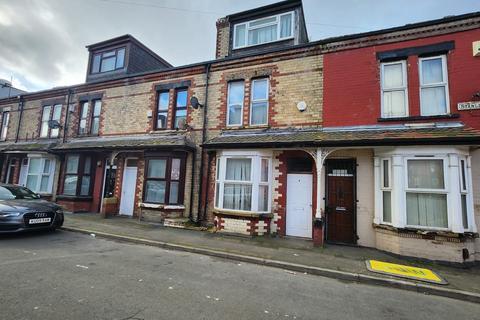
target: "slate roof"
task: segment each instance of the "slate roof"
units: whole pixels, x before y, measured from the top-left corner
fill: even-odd
[[[252,132],[234,133],[225,133],[212,139],[205,143],[205,148],[219,148],[272,147],[305,146],[347,146],[378,145],[434,144],[476,144],[480,143],[480,131],[474,129],[461,126],[449,127],[409,128],[406,127],[394,128],[352,129],[342,129],[334,130],[333,128],[312,130],[268,130]]]
[[[15,143],[6,143],[0,144],[0,151],[5,152],[13,152],[17,151],[22,152],[44,151],[45,152],[51,149],[55,145],[55,141],[47,140],[45,141],[34,141],[36,142],[29,141],[27,142],[23,141]]]

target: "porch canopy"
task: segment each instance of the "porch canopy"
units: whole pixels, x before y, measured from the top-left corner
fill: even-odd
[[[0,152],[5,153],[18,153],[41,152],[47,152],[55,145],[55,141],[49,140],[43,141],[21,141],[14,143],[8,143],[0,144]]]

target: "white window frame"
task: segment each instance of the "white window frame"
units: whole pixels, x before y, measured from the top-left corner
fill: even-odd
[[[272,197],[272,174],[273,170],[272,165],[272,154],[268,152],[252,151],[230,151],[228,152],[219,152],[217,155],[217,161],[215,191],[215,197],[219,197],[214,199],[214,206],[216,210],[228,212],[244,212],[262,214],[270,213],[272,209],[271,207]],[[243,210],[223,209],[224,187],[225,183],[230,184],[249,184],[252,186],[251,207],[251,211]],[[249,181],[238,181],[226,180],[226,167],[227,159],[251,159],[251,177]],[[268,185],[268,211],[263,211],[259,210],[259,204],[258,200],[259,194],[259,187],[264,185]],[[268,159],[268,182],[261,182],[261,163],[262,159]],[[217,188],[221,188],[218,191]]]
[[[0,136],[0,141],[6,141],[7,139],[9,122],[10,120],[10,111],[3,111],[2,114],[0,126],[0,131],[1,129]]]
[[[380,82],[381,90],[381,118],[392,118],[409,117],[409,110],[408,87],[407,63],[406,60],[396,60],[398,61],[386,62],[381,62],[381,78]],[[384,109],[385,105],[384,100],[384,92],[404,91],[405,99],[404,98],[405,104],[405,111],[404,115],[400,116],[390,116],[386,115]],[[384,72],[385,66],[399,64],[399,62],[402,66],[402,72],[403,86],[394,88],[384,88]]]
[[[412,228],[426,230],[433,230],[446,231],[450,230],[451,226],[450,216],[449,209],[449,195],[448,197],[450,186],[448,166],[448,160],[446,156],[439,156],[408,156],[404,158],[405,178],[405,187],[403,197],[404,197],[405,209],[404,216],[405,214],[405,226],[408,228]],[[447,209],[447,227],[444,228],[440,227],[432,227],[417,225],[409,225],[407,222],[407,213],[406,209],[407,199],[407,193],[426,193],[430,194],[432,193],[445,195],[447,203],[446,205]],[[444,188],[442,189],[414,188],[410,188],[408,184],[408,160],[442,160],[444,179]]]
[[[28,163],[26,167],[25,179],[23,187],[27,187],[28,177],[33,175],[38,176],[37,180],[37,184],[35,188],[36,189],[32,189],[33,192],[46,195],[52,194],[54,176],[56,164],[55,159],[53,158],[41,156],[29,155],[28,158]],[[30,163],[32,159],[41,159],[40,165],[41,171],[39,174],[29,174]],[[41,185],[41,180],[43,176],[48,176],[48,180],[47,191],[42,192],[39,190]],[[46,160],[50,161],[49,173],[43,173],[43,170]]]
[[[245,81],[243,80],[236,80],[234,81],[230,81],[228,84],[227,105],[227,126],[229,127],[233,127],[242,126],[243,124],[244,105],[245,95]],[[243,97],[241,105],[241,110],[240,123],[232,124],[230,124],[230,107],[238,104],[230,104],[229,99],[230,95],[231,85],[233,83],[242,83],[243,89]]]
[[[469,184],[468,163],[468,158],[465,156],[459,156],[459,171],[460,201],[460,205],[462,200],[462,196],[466,196],[466,209],[467,227],[463,226],[466,231],[470,231],[472,224],[470,216],[469,199],[471,193],[470,192],[471,188]],[[462,226],[463,224],[463,208],[461,208],[462,220]],[[464,189],[463,178],[465,179],[465,187]],[[462,161],[464,165],[462,169]]]
[[[250,47],[272,43],[286,40],[294,38],[294,34],[295,18],[294,11],[285,12],[280,14],[264,17],[258,19],[252,20],[246,22],[240,23],[234,25],[234,34],[232,46],[233,49],[237,49]],[[248,37],[249,31],[272,25],[277,25],[277,40],[255,44],[248,44]],[[281,17],[286,15],[291,15],[291,35],[287,37],[280,38],[281,30],[280,25]],[[241,46],[236,46],[237,28],[243,25],[245,26],[245,37],[244,41],[245,45]],[[256,26],[251,27],[250,24],[263,19],[273,18],[274,17],[276,18],[275,22],[266,23]]]
[[[438,56],[424,57],[420,57],[418,67],[419,65],[419,87],[420,109],[420,115],[424,116],[447,115],[450,114],[450,103],[449,94],[448,73],[447,66],[446,55],[436,55]],[[423,102],[422,101],[422,88],[435,88],[437,87],[445,87],[445,94],[446,108],[445,113],[437,114],[434,115],[430,114],[426,115],[424,112]],[[442,62],[442,74],[443,82],[436,83],[432,84],[423,84],[423,78],[422,65],[423,61],[438,59],[439,57]]]
[[[250,104],[249,115],[249,125],[252,126],[263,126],[268,125],[269,121],[269,107],[270,87],[269,78],[259,78],[257,79],[253,79],[251,82]],[[252,124],[252,114],[253,104],[256,102],[266,102],[267,106],[266,113],[267,111],[266,121],[265,123],[257,124]],[[265,99],[261,99],[255,100],[253,99],[255,83],[259,81],[264,81],[265,80],[267,82],[266,97]]]
[[[381,218],[382,224],[388,225],[392,225],[393,223],[393,208],[390,209],[392,217],[391,218],[391,222],[384,221],[383,204],[383,196],[384,192],[390,192],[391,198],[393,194],[392,185],[392,164],[391,166],[392,161],[391,158],[380,158],[380,171],[381,169],[380,175],[381,179],[380,186],[380,194],[382,207]],[[384,161],[388,161],[388,167],[389,183],[388,187],[384,187]],[[391,208],[392,206],[392,200],[391,202]]]

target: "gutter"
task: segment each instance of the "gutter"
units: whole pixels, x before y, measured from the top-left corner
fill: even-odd
[[[209,83],[210,69],[211,65],[209,62],[205,67],[206,80],[205,89],[205,98],[203,112],[203,120],[202,135],[201,154],[200,152],[201,159],[199,177],[199,192],[197,210],[198,208],[197,215],[197,222],[203,221],[205,217],[206,213],[203,211],[200,218],[200,211],[203,191],[204,159],[204,145],[206,141],[207,125],[208,123],[207,118]],[[205,202],[206,203],[208,199],[208,184],[205,189],[206,189]],[[209,173],[207,171],[207,178]]]
[[[23,115],[24,106],[24,102],[23,95],[21,95],[19,99],[19,103],[18,105],[20,113],[19,114],[19,119],[16,132],[15,143],[17,143],[19,139],[19,135],[20,131],[21,123]]]

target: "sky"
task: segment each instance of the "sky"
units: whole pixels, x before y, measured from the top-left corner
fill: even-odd
[[[0,79],[13,79],[13,86],[29,91],[35,91],[84,82],[88,57],[87,45],[125,34],[131,34],[159,55],[176,66],[214,59],[216,32],[215,22],[218,18],[237,12],[273,3],[279,0],[89,0],[0,0]],[[303,0],[306,21],[309,39],[313,41],[329,37],[363,32],[466,13],[480,11],[480,0]]]

